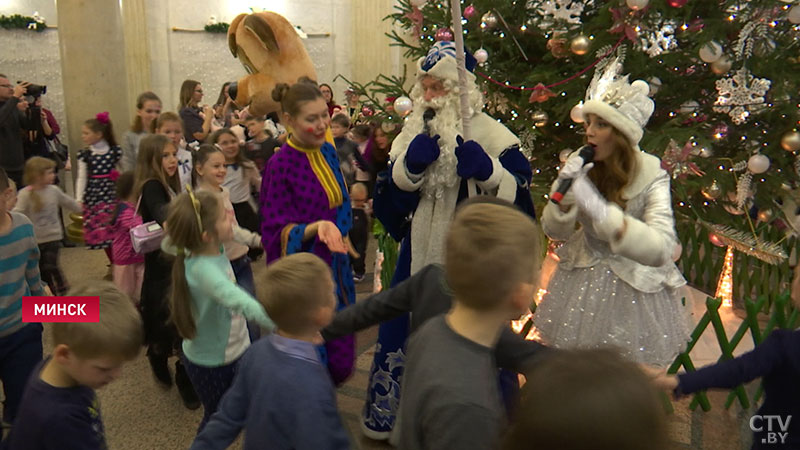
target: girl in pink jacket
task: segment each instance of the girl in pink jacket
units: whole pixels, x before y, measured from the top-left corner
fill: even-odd
[[[110,233],[112,237],[113,277],[114,282],[120,290],[128,295],[138,307],[144,271],[144,256],[136,253],[133,248],[130,236],[130,229],[142,223],[142,218],[136,214],[136,206],[132,197],[134,184],[134,172],[125,172],[116,180],[116,191],[118,202],[109,226]]]

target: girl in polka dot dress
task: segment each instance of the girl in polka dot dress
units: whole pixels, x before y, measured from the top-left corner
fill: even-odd
[[[115,181],[119,174],[115,168],[120,161],[122,152],[114,137],[111,123],[107,112],[97,114],[96,118],[87,120],[82,127],[82,141],[88,147],[78,152],[78,177],[76,185],[77,200],[83,204],[83,214],[84,240],[90,249],[103,248],[112,262],[110,246],[113,238],[108,227],[111,217],[116,206]]]

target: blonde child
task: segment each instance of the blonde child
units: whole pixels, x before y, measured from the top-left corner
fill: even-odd
[[[337,306],[330,269],[324,261],[311,253],[299,253],[284,257],[268,267],[259,284],[261,294],[259,299],[278,327],[276,332],[253,344],[240,360],[235,380],[219,406],[218,411],[192,444],[191,450],[226,449],[245,428],[244,448],[347,449],[352,448],[337,410],[335,390],[325,366],[321,361],[315,345],[320,342],[319,331],[330,322]]]
[[[192,179],[193,154],[187,147],[186,142],[183,138],[184,133],[182,120],[178,115],[172,112],[165,112],[158,116],[155,126],[156,133],[167,136],[171,141],[177,150],[176,156],[178,160],[178,170],[180,181],[181,191],[185,191],[187,185],[192,185]]]
[[[233,269],[238,284],[249,293],[255,297],[255,290],[253,274],[248,253],[249,248],[262,249],[261,236],[239,226],[235,216],[228,189],[221,185],[226,173],[225,159],[218,147],[208,144],[202,144],[195,155],[195,185],[198,191],[207,191],[220,194],[224,204],[226,212],[232,216],[234,231],[232,240],[224,242],[224,249]],[[257,328],[251,326],[251,339],[254,340],[258,338]]]
[[[453,292],[453,305],[448,313],[429,319],[412,334],[408,342],[396,435],[401,449],[496,449],[506,419],[500,398],[494,351],[503,330],[511,320],[527,311],[536,288],[535,283],[540,260],[537,228],[530,218],[518,210],[495,204],[481,203],[467,205],[458,210],[447,234],[445,246],[445,274],[448,285]]]
[[[160,98],[153,92],[147,91],[140,94],[137,99],[136,108],[136,115],[130,129],[123,134],[122,141],[122,156],[120,167],[122,171],[134,171],[136,163],[136,157],[141,139],[148,134],[155,132],[155,122],[161,112],[162,106]]]
[[[144,338],[140,316],[127,297],[110,282],[93,281],[71,290],[70,294],[77,296],[99,296],[101,314],[99,322],[51,324],[54,348],[51,355],[37,365],[25,388],[19,413],[4,448],[8,450],[70,448],[107,449],[101,412],[95,391],[116,380],[121,374],[122,366],[138,356]]]
[[[236,220],[228,189],[222,186],[226,174],[225,159],[218,147],[203,143],[195,154],[195,185],[198,191],[206,190],[215,193],[219,193],[223,200],[226,212],[232,216],[234,231],[232,240],[224,242],[224,249],[232,267],[237,283],[255,298],[256,293],[253,274],[251,266],[251,259],[248,254],[249,248],[262,249],[261,236],[241,227]],[[250,321],[247,326],[250,332],[251,341],[257,340],[260,336],[258,327]]]
[[[204,415],[197,431],[201,431],[212,414],[216,411],[218,403],[232,382],[239,359],[250,344],[245,318],[253,320],[266,329],[271,329],[273,324],[261,305],[248,293],[236,284],[232,268],[223,248],[223,243],[233,239],[233,223],[231,214],[227,213],[221,196],[217,193],[202,191],[195,193],[190,191],[179,196],[170,204],[167,231],[171,243],[178,251],[172,271],[171,317],[183,339],[182,356],[187,373],[204,407]]]
[[[114,282],[119,289],[131,298],[138,307],[140,301],[142,284],[144,273],[144,256],[136,253],[133,248],[129,230],[143,223],[141,217],[136,214],[136,199],[133,195],[135,178],[133,172],[124,172],[116,182],[116,190],[118,202],[115,212],[110,223],[111,232],[113,237],[112,250],[114,261],[112,273]]]
[[[145,265],[141,296],[141,308],[145,331],[145,337],[148,348],[147,356],[155,377],[166,389],[172,385],[172,378],[168,366],[168,359],[177,349],[178,335],[173,325],[169,324],[169,311],[167,294],[171,281],[170,275],[172,267],[171,260],[166,258],[160,249],[145,254]],[[166,219],[167,205],[180,189],[175,145],[164,135],[150,135],[142,139],[139,150],[135,180],[135,196],[140,204],[137,211],[144,223],[155,221],[163,227]],[[175,381],[184,404],[188,409],[198,409],[200,404],[181,362],[177,361],[175,367]]]
[[[233,205],[237,221],[243,227],[253,232],[260,232],[260,221],[255,203],[251,193],[259,190],[262,182],[261,177],[255,164],[246,158],[240,147],[238,139],[230,129],[224,128],[213,133],[207,143],[218,145],[225,158],[226,174],[225,179],[222,185],[228,189],[230,194],[230,200]],[[256,259],[262,253],[259,251],[250,251],[251,259]]]
[[[111,263],[113,263],[110,247],[111,239],[107,227],[115,206],[115,179],[118,174],[114,167],[119,163],[121,156],[121,149],[116,143],[108,113],[104,112],[84,122],[81,132],[81,138],[86,148],[78,152],[78,176],[76,182],[76,200],[83,204],[83,214],[84,240],[90,249],[104,249]]]
[[[59,265],[59,253],[62,246],[63,230],[59,219],[60,207],[76,212],[81,212],[81,205],[54,185],[56,164],[52,159],[40,157],[33,157],[26,161],[24,172],[24,180],[27,186],[20,191],[14,211],[25,214],[33,223],[40,254],[39,266],[42,279],[46,282],[53,294],[58,296],[65,295],[69,287],[66,279]]]

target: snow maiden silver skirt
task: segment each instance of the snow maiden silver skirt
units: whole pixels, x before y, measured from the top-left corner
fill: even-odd
[[[614,347],[626,358],[634,362],[654,364],[662,367],[671,364],[678,354],[684,350],[690,338],[690,307],[684,305],[678,289],[667,288],[654,293],[638,291],[613,273],[604,262],[593,267],[568,270],[559,268],[549,283],[548,291],[538,307],[534,316],[534,325],[539,332],[543,343],[559,348],[597,348]]]

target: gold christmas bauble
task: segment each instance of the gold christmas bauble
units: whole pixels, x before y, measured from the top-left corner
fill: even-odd
[[[493,12],[489,11],[482,16],[481,23],[481,28],[488,29],[492,29],[496,27],[498,23],[498,18]]]
[[[792,130],[784,134],[781,140],[781,145],[784,150],[790,152],[794,152],[800,150],[800,133],[794,130]]]
[[[715,180],[710,185],[701,189],[701,192],[704,197],[709,200],[716,200],[722,194],[722,190]]]
[[[532,114],[531,118],[535,127],[543,127],[547,125],[549,121],[549,116],[547,112],[541,110],[537,110]]]
[[[715,74],[720,75],[726,74],[730,70],[732,66],[732,62],[726,56],[722,56],[722,57],[712,63],[711,64],[711,69]]]
[[[581,35],[572,39],[570,45],[570,49],[574,54],[579,55],[584,55],[589,52],[590,46],[590,40],[585,36]]]

